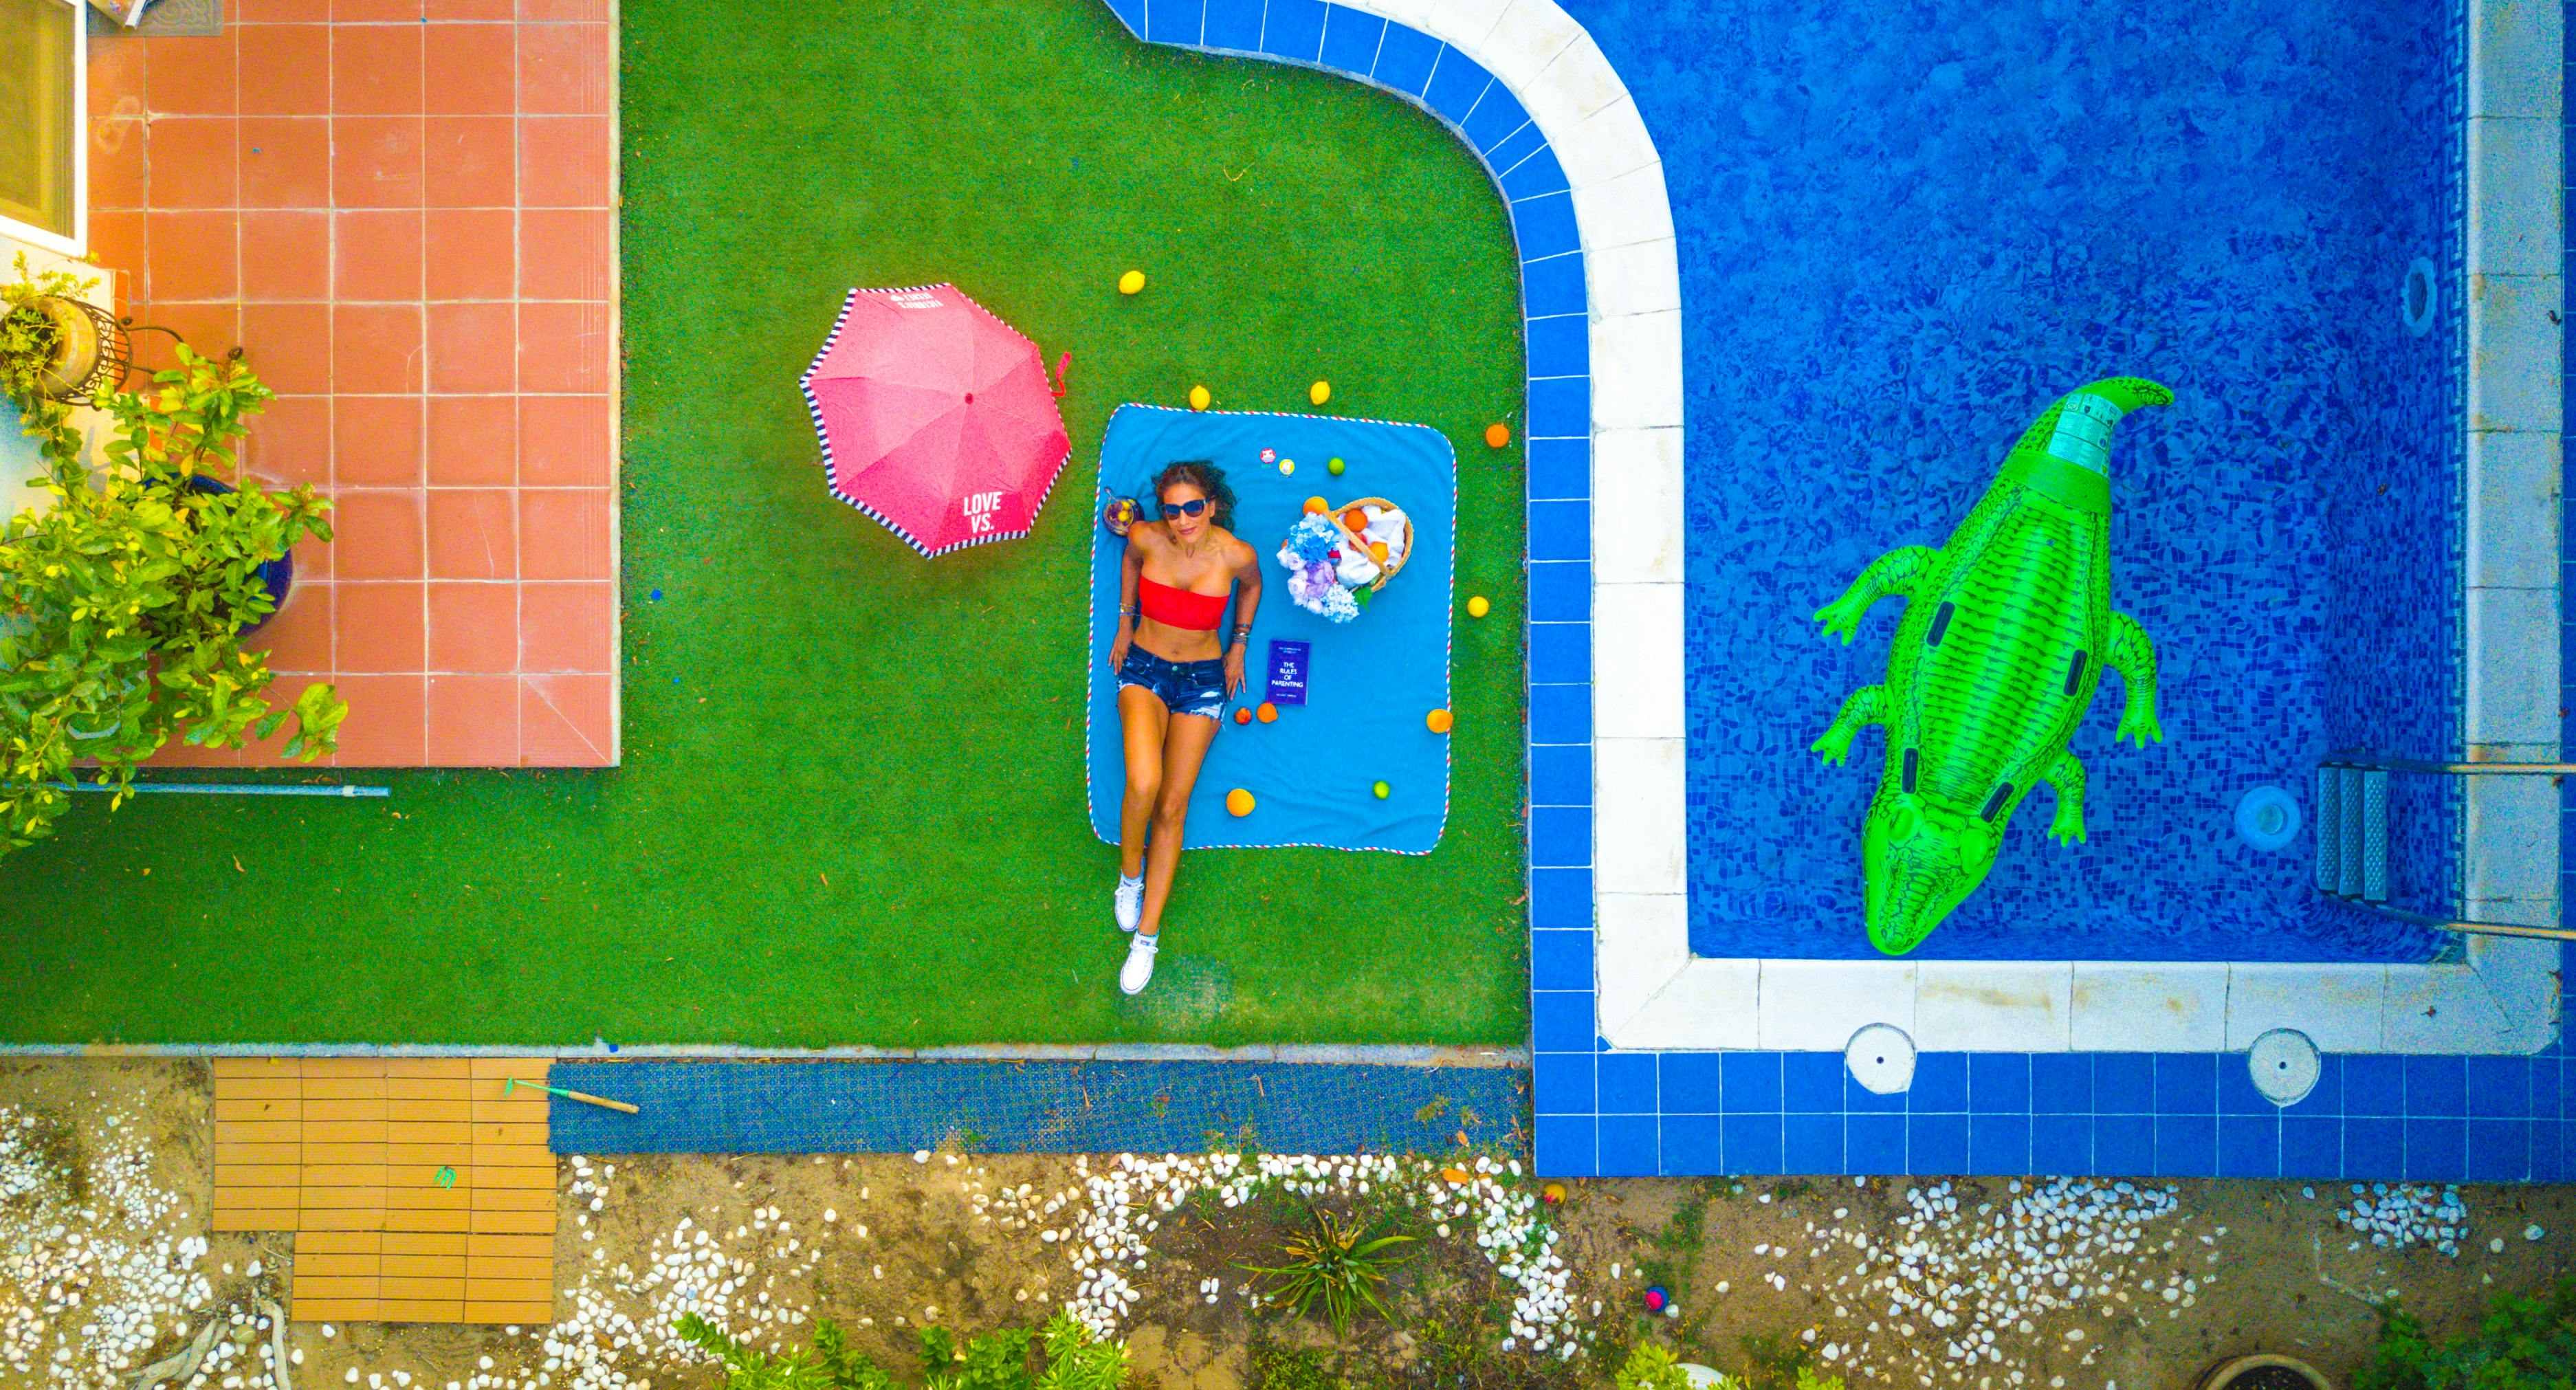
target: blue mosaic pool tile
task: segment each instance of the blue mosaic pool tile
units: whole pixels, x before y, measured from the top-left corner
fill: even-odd
[[[2472,1119],[2466,1122],[2465,1180],[2476,1182],[2519,1182],[2531,1180],[2531,1154],[2534,1126],[2518,1120]]]
[[[1536,1052],[1532,1058],[1534,1095],[1534,1113],[1541,1115],[1574,1114],[1588,1118],[1597,1112],[1596,1055],[1591,1053]]]
[[[2343,1174],[2342,1152],[2343,1122],[2333,1118],[2285,1116],[2281,1122],[2280,1145],[2280,1175],[2284,1178],[2337,1179]]]
[[[2245,1116],[2271,1116],[2278,1113],[2278,1108],[2254,1086],[2249,1068],[2236,1058],[2222,1058],[2217,1071],[2216,1109],[2222,1115]]]
[[[1535,561],[1565,561],[1588,562],[1591,557],[1591,516],[1588,501],[1532,501],[1527,506],[1527,536],[1528,558]]]
[[[1580,316],[1587,312],[1583,257],[1578,251],[1535,259],[1525,257],[1523,268],[1523,290],[1524,312],[1531,317]],[[1589,429],[1581,432],[1588,443]]]
[[[2466,1089],[2464,1058],[2456,1056],[2407,1056],[2402,1061],[2404,1077],[2404,1114],[2409,1116],[2428,1115],[2460,1115],[2465,1113]]]
[[[1533,991],[1532,1008],[1533,1051],[1591,1052],[1595,1044],[1592,995],[1587,991],[1580,993],[1544,991]]]
[[[1659,1054],[1660,1101],[1668,1114],[1715,1114],[1723,1108],[1722,1054],[1699,1052]]]
[[[1793,1113],[1830,1113],[1839,1115],[1843,1109],[1843,1081],[1848,1068],[1838,1053],[1784,1053],[1781,1092],[1783,1110]],[[1831,1168],[1812,1171],[1836,1171]]]
[[[1581,376],[1589,371],[1588,319],[1580,314],[1527,320],[1524,327],[1528,374],[1533,377]]]
[[[1849,1074],[1847,1067],[1844,1094],[1844,1107],[1847,1113],[1857,1114],[1872,1113],[1901,1113],[1909,1109],[1909,1095],[1905,1092],[1883,1094],[1871,1091]]]
[[[1957,1173],[1965,1171],[1969,1156],[1969,1118],[1964,1114],[1918,1112],[1908,1117],[1907,1128],[1909,1159],[1914,1171],[1929,1173]]]
[[[1723,1092],[1723,1110],[1728,1113],[1777,1113],[1782,1109],[1783,1081],[1781,1054],[1772,1052],[1729,1052],[1722,1054]]]
[[[1570,193],[1555,193],[1511,202],[1510,206],[1519,254],[1525,262],[1580,249],[1580,239]]]
[[[2460,1181],[2466,1178],[2466,1120],[2446,1118],[2417,1118],[2410,1115],[2403,1126],[2406,1152],[2404,1175],[2410,1181]]]
[[[2162,1177],[2207,1177],[2215,1171],[2216,1120],[2205,1114],[2160,1114],[2154,1117],[2155,1175]]]
[[[1597,1122],[1591,1115],[1559,1116],[1542,1114],[1533,1117],[1533,1161],[1538,1173],[1592,1175],[1599,1170],[1594,1128]]]
[[[2221,1114],[2217,1122],[2216,1170],[2219,1176],[2241,1178],[2271,1178],[2280,1176],[2282,1160],[2282,1118],[2268,1107],[2264,1113]]]
[[[1728,1114],[1721,1118],[1723,1145],[1724,1172],[1739,1175],[1771,1175],[1783,1172],[1783,1118],[1775,1113],[1751,1114]]]
[[[1534,123],[1526,123],[1518,129],[1506,133],[1482,153],[1499,184],[1500,177],[1539,150],[1549,147]]]
[[[1515,202],[1536,197],[1570,190],[1570,184],[1559,162],[1550,150],[1543,147],[1501,177],[1500,184],[1507,198]]]
[[[1495,83],[1488,72],[1456,48],[1443,46],[1421,95],[1426,106],[1461,130],[1481,98]]]
[[[2554,1183],[2566,1180],[2561,1147],[2564,1124],[2552,1121],[2541,1121],[2530,1126],[2530,1181],[2538,1183]]]
[[[1407,95],[1418,95],[1422,93],[1442,48],[1439,41],[1411,27],[1390,23],[1386,29],[1369,77],[1378,84]]]
[[[1534,561],[1528,566],[1529,616],[1533,622],[1587,622],[1591,613],[1591,567],[1588,561]]]
[[[1592,818],[1589,807],[1574,806],[1532,807],[1530,814],[1530,863],[1535,867],[1572,867],[1591,863]]]
[[[1698,1114],[1667,1114],[1661,1118],[1659,1138],[1662,1171],[1683,1174],[1712,1174],[1728,1172],[1723,1155],[1722,1122],[1718,1116]]]
[[[1588,376],[1532,379],[1528,384],[1527,433],[1532,438],[1550,437],[1589,436],[1590,394]]]
[[[1207,48],[1249,52],[1260,52],[1264,17],[1264,0],[1204,0],[1205,12],[1200,43]]]
[[[1531,925],[1536,930],[1589,930],[1593,927],[1591,873],[1587,867],[1579,869],[1534,869],[1529,876],[1531,896]],[[1588,970],[1585,978],[1588,989],[1590,977]]]
[[[2546,1053],[2531,1059],[2530,1108],[2534,1119],[2555,1120],[2563,1117],[2562,1073],[2565,1063],[2558,1057]]]
[[[1204,12],[1203,0],[1145,0],[1146,17],[1145,36],[1149,42],[1193,46],[1200,42],[1203,30]]]
[[[2031,1110],[2032,1067],[2030,1055],[2014,1053],[1979,1053],[1969,1055],[1968,1095],[1970,1112],[1979,1115],[2011,1114],[2027,1116]]]
[[[2103,1053],[2092,1055],[2094,1109],[2104,1113],[2143,1113],[2153,1109],[2156,1095],[2155,1055],[2142,1053]]]
[[[2395,1119],[2347,1119],[2343,1128],[2343,1178],[2394,1179],[2405,1176],[2405,1137],[2403,1120]]]
[[[1660,1173],[1658,1132],[1659,1118],[1652,1115],[1603,1115],[1598,1118],[1596,1131],[1599,1148],[1599,1173],[1604,1176],[1652,1176]]]
[[[1529,692],[1529,736],[1534,743],[1588,743],[1591,738],[1590,692],[1589,685],[1533,685]]]
[[[1302,63],[1314,63],[1320,54],[1327,7],[1321,0],[1268,0],[1261,43],[1264,53]]]
[[[2158,1113],[2168,1115],[2207,1115],[2215,1112],[2218,1057],[2212,1054],[2157,1054],[2156,1059],[2156,1085],[2154,1105]]]
[[[1548,684],[1582,683],[1590,680],[1591,641],[1589,623],[1539,622],[1529,626],[1529,671],[1532,682]],[[1581,799],[1588,805],[1588,794]]]
[[[1988,1112],[1972,1114],[1969,1119],[1969,1150],[1967,1171],[1971,1173],[1997,1175],[2032,1173],[2033,1122],[2028,1112],[2017,1113]]]
[[[2084,1053],[2035,1054],[2031,1061],[2031,1086],[2033,1113],[2049,1115],[2090,1114],[2093,1110],[2093,1057]]]
[[[1462,133],[1498,174],[1506,167],[1492,163],[1504,140],[1522,130],[1528,123],[1527,113],[1521,104],[1500,81],[1492,81],[1479,98],[1473,110],[1461,123]]]
[[[2343,1112],[2342,1094],[2344,1058],[2338,1054],[2321,1055],[2318,1079],[2307,1095],[2292,1105],[2284,1108],[2285,1115],[2324,1116],[2340,1116]]]
[[[1838,1113],[1789,1113],[1783,1117],[1782,1172],[1809,1175],[1840,1173],[1844,1166],[1844,1118]]]
[[[1593,985],[1592,933],[1579,931],[1534,931],[1532,935],[1532,988],[1544,990],[1581,990]]]
[[[1845,1155],[1843,1172],[1857,1174],[1891,1174],[1909,1172],[1906,1138],[1907,1117],[1899,1114],[1868,1114],[1855,1113],[1845,1117]]]
[[[2355,1054],[2343,1058],[2343,1112],[2351,1116],[2399,1116],[2405,1114],[2405,1078],[2403,1057],[2384,1054]]]
[[[1592,799],[1592,773],[1590,749],[1582,745],[1547,745],[1530,749],[1530,800],[1533,805],[1573,806],[1590,804]],[[1579,625],[1541,625],[1542,632]],[[1533,662],[1538,659],[1534,649]]]
[[[2096,1116],[2093,1123],[2094,1173],[2111,1176],[2140,1177],[2155,1173],[2155,1124],[2152,1115],[2117,1114]]]
[[[1912,1085],[1904,1097],[1904,1104],[1914,1112],[1964,1112],[1967,1108],[1968,1053],[1923,1053],[1918,1055]]]
[[[1319,55],[1320,65],[1364,78],[1373,70],[1381,41],[1388,27],[1385,19],[1340,5],[1329,5]]]
[[[2533,1064],[2524,1057],[2470,1057],[2464,1059],[2466,1113],[2471,1117],[2520,1119],[2530,1116]]]
[[[1588,439],[1539,439],[1527,441],[1526,460],[1529,496],[1532,500],[1581,499],[1590,497],[1590,452]]]
[[[1657,1057],[1652,1053],[1604,1053],[1597,1057],[1597,1077],[1599,1114],[1657,1114]]]
[[[2034,1116],[2031,1164],[2033,1172],[2045,1174],[2084,1174],[2098,1171],[2093,1163],[2091,1119],[2086,1115],[2067,1118]]]

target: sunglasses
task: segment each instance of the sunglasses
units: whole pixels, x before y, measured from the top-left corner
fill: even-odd
[[[1183,516],[1197,517],[1202,514],[1208,504],[1206,499],[1200,498],[1177,504],[1171,503],[1160,503],[1161,516],[1167,521],[1177,519]]]

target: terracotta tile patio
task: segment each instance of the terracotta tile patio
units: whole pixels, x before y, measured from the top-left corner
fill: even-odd
[[[609,0],[236,0],[219,37],[105,38],[91,45],[93,248],[137,322],[169,326],[210,355],[240,344],[280,398],[254,424],[245,462],[264,478],[319,486],[336,499],[337,542],[302,549],[294,594],[263,636],[287,697],[309,679],[334,679],[352,708],[337,761],[344,766],[610,765],[618,759],[616,474],[615,27]],[[140,365],[167,365],[163,338],[138,334]],[[266,762],[251,755],[182,755],[169,761]]]

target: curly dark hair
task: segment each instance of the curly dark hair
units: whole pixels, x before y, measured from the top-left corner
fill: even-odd
[[[1210,460],[1187,460],[1170,463],[1154,478],[1149,494],[1158,505],[1164,490],[1174,484],[1185,483],[1198,489],[1211,504],[1214,524],[1229,529],[1236,498],[1225,480],[1224,471]]]

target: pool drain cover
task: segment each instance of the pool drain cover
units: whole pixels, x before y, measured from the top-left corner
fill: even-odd
[[[2307,1097],[2320,1076],[2321,1064],[2319,1050],[2305,1034],[2291,1029],[2276,1029],[2256,1037],[2248,1053],[2248,1066],[2254,1087],[2277,1106],[2288,1107]]]
[[[1865,1088],[1877,1094],[1897,1094],[1909,1090],[1915,1068],[1916,1048],[1908,1034],[1892,1025],[1872,1024],[1861,1028],[1846,1047],[1847,1066],[1856,1080]]]
[[[2252,788],[2239,800],[2234,813],[2234,825],[2239,837],[2252,848],[2267,852],[2280,852],[2293,842],[2302,823],[2298,802],[2289,792],[2278,786],[2266,785]]]

